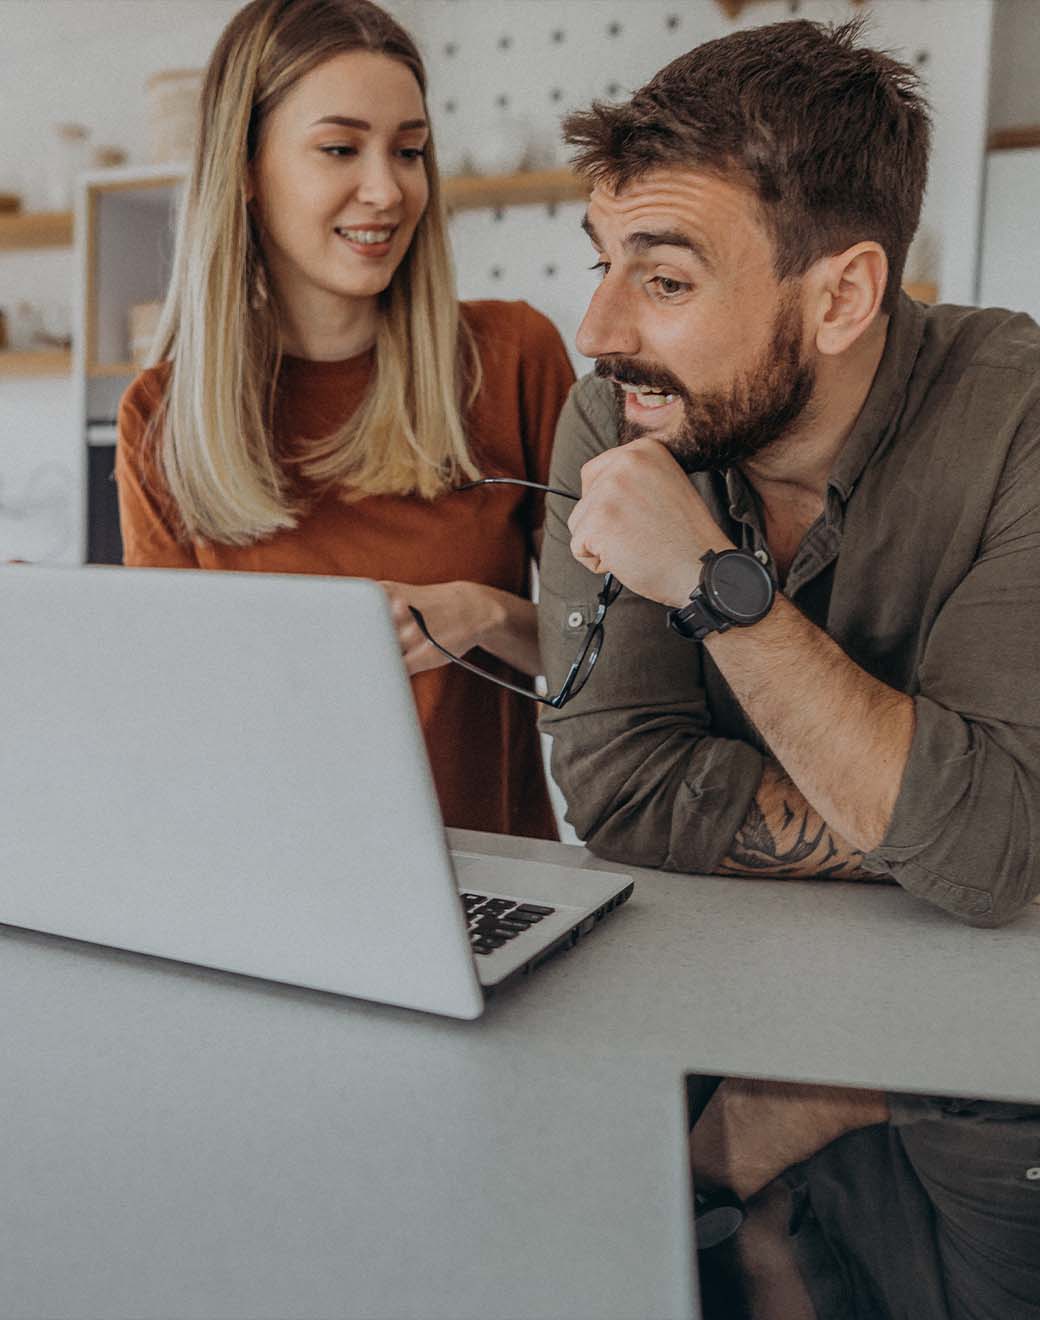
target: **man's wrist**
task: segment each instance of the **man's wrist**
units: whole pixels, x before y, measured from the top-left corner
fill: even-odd
[[[672,609],[682,608],[689,604],[691,597],[700,585],[703,571],[703,556],[708,553],[720,554],[724,551],[738,548],[727,538],[720,536],[698,551],[694,551],[693,556],[671,575],[667,593],[661,596],[661,603]]]
[[[667,624],[682,637],[699,642],[715,633],[737,628],[745,629],[758,623],[770,612],[776,596],[776,583],[768,569],[756,555],[745,549],[734,549],[717,552],[709,549],[702,557],[699,582],[683,606],[668,611]]]

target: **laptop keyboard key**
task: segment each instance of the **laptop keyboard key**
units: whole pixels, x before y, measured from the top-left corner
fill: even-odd
[[[491,897],[477,893],[466,892],[459,894],[466,918],[471,947],[475,953],[488,955],[554,912],[554,908],[503,897]]]

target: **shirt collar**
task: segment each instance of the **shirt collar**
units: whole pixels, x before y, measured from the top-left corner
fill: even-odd
[[[829,486],[846,502],[868,463],[890,441],[896,430],[912,373],[922,344],[926,314],[924,308],[901,292],[897,306],[889,322],[883,354],[865,402],[835,462],[829,477]]]

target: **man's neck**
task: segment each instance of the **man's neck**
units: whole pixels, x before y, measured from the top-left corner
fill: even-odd
[[[884,351],[889,323],[888,316],[879,318],[852,348],[839,359],[819,358],[813,398],[803,420],[790,435],[743,466],[744,474],[774,521],[784,521],[797,510],[822,509],[830,473],[853,428],[871,388]]]

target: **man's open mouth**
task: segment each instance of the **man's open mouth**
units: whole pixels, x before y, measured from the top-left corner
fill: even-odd
[[[615,380],[614,382],[627,394],[634,397],[639,406],[649,409],[663,407],[676,401],[679,396],[675,393],[666,393],[651,386],[637,385]]]

